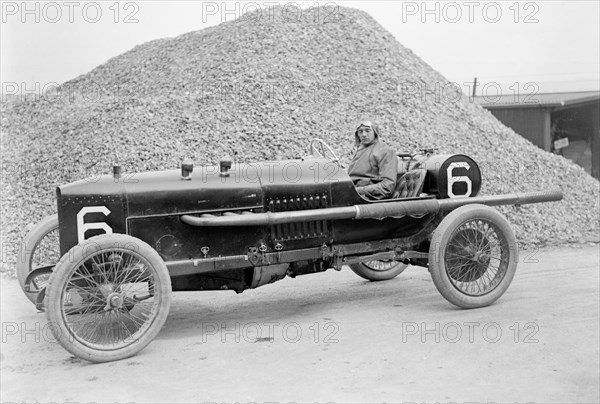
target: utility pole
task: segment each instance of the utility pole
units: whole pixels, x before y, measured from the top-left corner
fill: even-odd
[[[474,99],[476,95],[477,82],[477,78],[475,76],[474,81],[474,82],[472,94],[472,98]]]

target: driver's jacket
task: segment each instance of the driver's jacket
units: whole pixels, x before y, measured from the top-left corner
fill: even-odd
[[[357,188],[358,193],[365,198],[375,200],[391,198],[393,192],[395,187],[398,169],[398,161],[393,149],[383,143],[379,138],[375,138],[374,142],[366,146],[361,144],[358,148],[348,168],[348,173]]]

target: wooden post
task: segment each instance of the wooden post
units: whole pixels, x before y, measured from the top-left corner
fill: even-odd
[[[591,175],[595,178],[600,180],[600,107],[599,102],[592,104],[589,108],[592,124],[591,144],[590,144],[592,156],[592,164]]]
[[[551,120],[552,110],[548,108],[543,108],[543,114],[542,141],[542,146],[544,150],[548,152],[551,150],[553,141],[552,137],[552,133]]]

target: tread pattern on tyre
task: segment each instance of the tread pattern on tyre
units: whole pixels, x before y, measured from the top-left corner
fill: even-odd
[[[362,263],[350,264],[349,266],[352,270],[354,272],[361,277],[367,280],[374,281],[380,281],[392,279],[399,275],[405,270],[408,265],[401,262],[397,262],[397,265],[393,267],[388,270],[382,271],[376,271],[369,268]]]

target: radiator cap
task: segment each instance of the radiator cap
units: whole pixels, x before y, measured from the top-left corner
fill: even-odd
[[[184,180],[191,180],[191,174],[193,171],[193,161],[190,159],[184,159],[184,160],[181,165],[181,179]]]
[[[230,175],[228,171],[231,169],[232,165],[232,160],[231,156],[227,155],[226,155],[220,159],[220,176],[223,177],[227,177]]]

